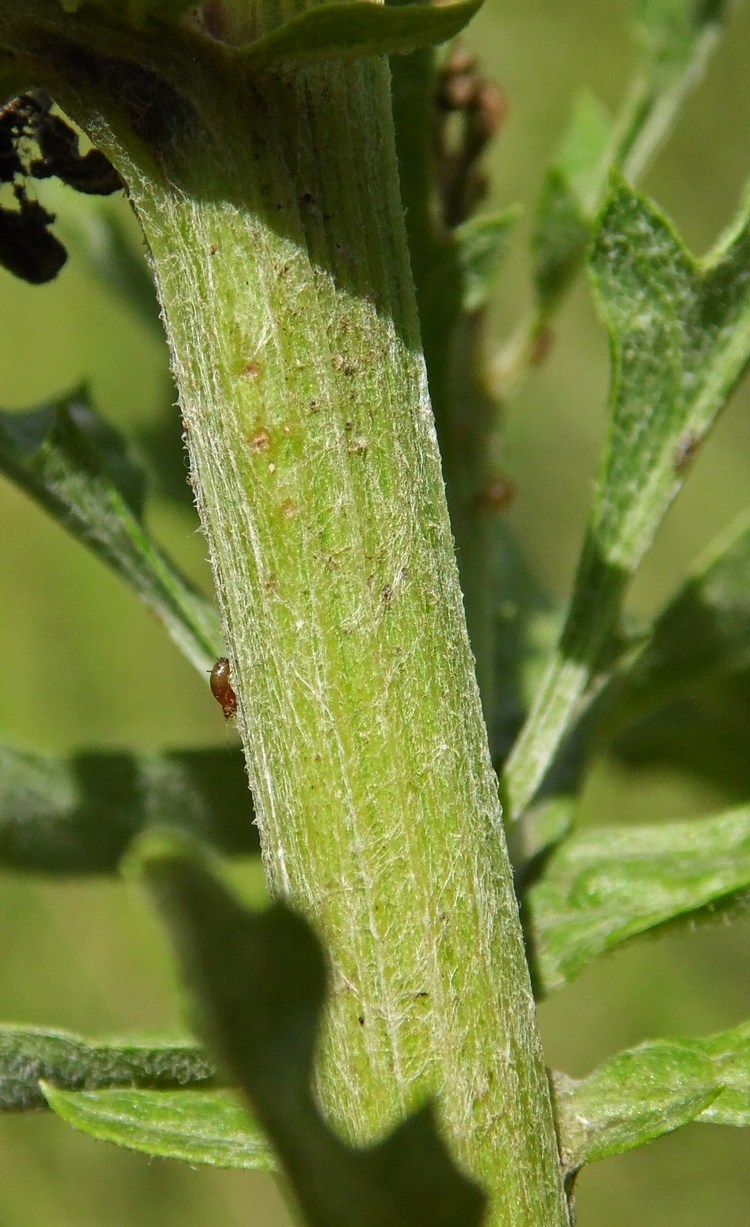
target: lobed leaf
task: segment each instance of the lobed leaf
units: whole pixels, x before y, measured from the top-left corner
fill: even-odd
[[[174,838],[153,836],[141,842],[133,866],[149,888],[170,932],[193,1002],[197,1028],[250,1100],[253,1112],[272,1145],[309,1227],[349,1227],[355,1206],[358,1227],[467,1227],[480,1222],[484,1199],[479,1189],[453,1166],[439,1135],[429,1106],[399,1125],[388,1137],[367,1149],[356,1149],[339,1140],[322,1117],[312,1091],[313,1060],[326,992],[326,970],[320,945],[307,923],[280,902],[258,915],[240,906],[212,873],[196,848]]]
[[[200,672],[207,672],[220,654],[221,635],[216,610],[188,582],[154,544],[141,521],[144,486],[143,472],[133,464],[120,435],[93,412],[81,394],[25,413],[0,412],[0,471],[27,493],[114,571],[161,620],[174,643]]]
[[[559,1073],[551,1076],[563,1161],[568,1171],[573,1173],[583,1165],[638,1147],[691,1121],[739,1126],[750,1125],[750,1023],[702,1040],[679,1038],[650,1042],[617,1055],[580,1082]]]
[[[43,1082],[42,1089],[49,1107],[67,1123],[96,1138],[154,1156],[225,1168],[272,1170],[276,1167],[274,1157],[263,1136],[246,1111],[229,1091],[184,1089],[172,1091],[132,1090],[67,1091]]]
[[[0,866],[26,872],[57,874],[114,873],[133,838],[151,825],[167,826],[199,836],[228,854],[255,854],[259,849],[241,751],[220,749],[142,753],[93,750],[59,758],[35,754],[0,744]]]
[[[571,980],[596,959],[631,938],[676,921],[686,921],[739,897],[750,889],[750,807],[746,806],[706,819],[631,828],[603,828],[571,837],[553,853],[542,877],[529,891],[525,901],[536,986],[543,995]]]
[[[750,196],[743,203],[735,225],[704,261],[689,255],[664,215],[613,173],[609,199],[602,214],[589,263],[601,314],[609,330],[612,365],[609,436],[587,536],[559,646],[536,697],[529,719],[505,769],[504,792],[511,819],[519,816],[534,795],[572,722],[580,716],[581,702],[596,673],[611,666],[611,657],[618,651],[617,628],[625,588],[684,481],[691,460],[742,375],[750,356]]]
[[[608,443],[594,507],[591,538],[605,566],[631,574],[644,555],[666,511],[682,485],[690,461],[744,372],[750,353],[750,281],[747,272],[750,255],[750,196],[744,201],[734,227],[705,260],[697,260],[687,252],[666,217],[615,175],[591,257],[591,274],[600,309],[609,332],[612,355],[611,420]]]
[[[68,1090],[123,1087],[173,1088],[210,1084],[214,1078],[214,1071],[204,1053],[189,1044],[130,1040],[126,1043],[94,1043],[67,1032],[0,1025],[0,1111],[15,1111],[46,1106],[46,1094],[40,1087],[42,1079],[57,1089]]]

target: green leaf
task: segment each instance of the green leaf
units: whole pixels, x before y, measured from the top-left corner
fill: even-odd
[[[72,1090],[123,1087],[173,1088],[207,1084],[213,1081],[214,1071],[203,1053],[189,1044],[130,1040],[126,1043],[94,1043],[67,1032],[10,1026],[0,1026],[0,1111],[15,1111],[46,1106],[46,1099],[39,1082],[45,1080],[58,1088]]]
[[[534,278],[538,307],[538,326],[544,323],[560,301],[580,267],[591,236],[591,222],[585,216],[560,169],[554,166],[547,172],[538,204],[535,230],[532,239],[532,252],[534,264]]]
[[[612,122],[606,111],[592,95],[584,94],[577,102],[559,151],[544,180],[537,208],[532,244],[535,284],[541,325],[557,304],[580,267],[591,236],[594,217],[606,185],[612,153]]]
[[[298,14],[264,37],[237,49],[237,66],[250,74],[274,70],[281,62],[300,66],[329,59],[354,58],[384,54],[404,54],[454,38],[480,9],[482,0],[443,0],[425,3],[403,3],[399,0],[386,4],[371,3],[366,0],[319,4]]]
[[[613,752],[624,761],[642,769],[656,763],[709,780],[731,801],[744,801],[750,787],[750,764],[747,753],[750,719],[750,517],[744,514],[699,557],[686,581],[658,617],[640,654],[615,676],[601,696],[607,714],[597,721]]]
[[[702,78],[709,58],[728,19],[735,0],[640,0],[636,18],[636,33],[641,49],[639,72],[618,125],[616,154],[613,159],[628,178],[638,178],[666,138],[680,112],[685,96]]]
[[[574,836],[560,846],[551,857],[540,880],[531,888],[525,901],[536,982],[542,995],[570,981],[594,960],[633,937],[677,920],[686,921],[724,905],[750,888],[750,807],[745,806],[710,818],[650,826],[602,828]]]
[[[585,1164],[638,1147],[691,1121],[739,1126],[750,1125],[750,1023],[702,1040],[678,1038],[651,1042],[617,1055],[581,1082],[553,1073],[553,1088],[563,1162],[570,1173]]]
[[[626,718],[647,711],[676,696],[715,684],[719,678],[744,673],[750,666],[750,515],[745,514],[709,548],[697,562],[689,577],[657,619],[647,645],[621,679],[619,701]]]
[[[602,218],[591,259],[592,281],[610,337],[613,364],[610,433],[594,508],[592,540],[606,568],[632,573],[644,555],[664,515],[682,485],[690,459],[731,395],[750,357],[750,289],[746,272],[750,258],[750,197],[744,201],[734,227],[705,260],[697,260],[687,252],[666,217],[614,175],[611,196]]]
[[[161,620],[176,645],[199,671],[207,672],[220,654],[221,637],[216,610],[190,586],[152,541],[141,521],[144,477],[128,457],[122,437],[93,412],[81,395],[25,413],[0,412],[0,470],[49,512],[63,526],[109,566]]]
[[[611,666],[611,656],[619,650],[616,632],[626,585],[645,554],[663,517],[682,486],[690,460],[741,377],[750,356],[750,225],[750,197],[744,201],[735,225],[705,260],[695,260],[680,242],[667,218],[616,175],[612,176],[610,197],[601,217],[589,264],[601,314],[609,331],[612,362],[609,436],[585,545],[577,573],[571,605],[558,649],[539,690],[526,726],[505,769],[504,793],[510,817],[518,817],[533,797],[573,720],[580,716],[580,702],[596,673]]]
[[[306,922],[280,903],[257,915],[240,906],[206,865],[197,848],[172,838],[154,836],[141,842],[132,866],[149,888],[169,930],[191,994],[198,1031],[248,1097],[257,1120],[268,1137],[309,1227],[349,1227],[356,1206],[358,1227],[469,1227],[480,1222],[484,1199],[478,1188],[454,1168],[440,1138],[429,1106],[399,1125],[386,1139],[366,1149],[354,1149],[337,1138],[321,1115],[312,1091],[313,1060],[326,992],[326,970],[320,944]]]
[[[684,70],[696,54],[696,44],[707,35],[715,35],[727,19],[734,5],[732,0],[662,0],[639,0],[636,13],[636,29],[642,46],[644,62],[650,67],[652,74],[668,81]]]
[[[237,854],[258,853],[257,837],[241,751],[218,749],[160,753],[86,752],[60,758],[37,755],[0,744],[0,866],[28,872],[60,874],[115,873],[133,837],[152,825],[175,827],[204,838],[225,852]]]
[[[44,1081],[42,1088],[48,1104],[63,1120],[93,1137],[151,1155],[224,1168],[274,1170],[275,1162],[272,1152],[246,1110],[230,1092],[218,1090],[110,1090],[75,1092],[60,1090]]]
[[[535,231],[532,242],[539,313],[534,326],[540,328],[561,300],[582,263],[595,218],[606,192],[608,171],[614,164],[632,182],[640,177],[673,126],[686,95],[699,81],[731,7],[727,0],[708,0],[707,4],[688,0],[639,0],[636,29],[641,51],[637,75],[615,122],[597,99],[587,93],[577,100],[559,150],[545,178],[538,205]]]
[[[278,66],[279,62],[303,64],[334,58],[409,52],[454,38],[481,7],[481,0],[431,0],[425,3],[405,3],[401,0],[378,4],[362,0],[322,3],[298,13],[270,33],[242,46],[237,62],[256,73]],[[105,10],[108,16],[135,29],[145,28],[149,25],[174,25],[195,6],[192,0],[74,0],[60,0],[64,10],[73,14],[84,7],[95,6]]]
[[[464,311],[471,313],[481,310],[487,303],[494,289],[499,267],[506,253],[510,232],[519,217],[519,209],[509,208],[499,212],[472,217],[454,229],[452,238],[457,245],[457,259],[461,273],[463,305]]]
[[[658,617],[636,655],[629,658],[602,689],[566,744],[563,758],[557,764],[555,774],[559,786],[563,759],[566,769],[565,788],[569,796],[577,792],[589,760],[605,746],[622,761],[642,771],[657,765],[709,781],[730,803],[744,801],[750,791],[750,760],[747,753],[750,725],[750,516],[744,514],[715,540],[695,564],[690,575]]]

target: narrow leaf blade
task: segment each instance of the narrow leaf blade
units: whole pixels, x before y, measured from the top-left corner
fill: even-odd
[[[750,807],[745,806],[707,819],[632,828],[603,828],[569,838],[550,858],[542,878],[529,890],[526,906],[538,988],[543,995],[571,980],[593,961],[631,938],[673,922],[689,920],[725,905],[750,889]]]
[[[697,45],[703,37],[717,30],[726,21],[733,6],[733,0],[710,0],[706,3],[696,3],[692,0],[639,0],[636,12],[636,29],[642,46],[644,63],[649,66],[652,74],[659,79],[668,82],[684,71],[695,55]]]
[[[60,1090],[46,1082],[41,1085],[49,1107],[67,1123],[93,1137],[153,1156],[217,1167],[257,1170],[275,1170],[275,1159],[263,1136],[246,1111],[229,1092],[218,1090],[109,1090],[78,1092]]]
[[[750,1125],[750,1024],[700,1040],[679,1038],[650,1042],[617,1055],[580,1082],[559,1074],[553,1074],[553,1088],[562,1156],[568,1171],[575,1171],[585,1164],[638,1147],[693,1120],[739,1126]]]
[[[302,65],[330,59],[352,58],[395,53],[404,54],[454,38],[481,7],[481,0],[444,0],[440,2],[375,4],[360,0],[319,4],[300,13],[266,36],[240,48],[237,53],[238,66],[250,73],[268,72],[282,63]]]
[[[688,578],[656,620],[647,645],[632,665],[619,679],[619,702],[624,711],[623,720],[650,710],[671,698],[716,683],[719,678],[741,674],[750,667],[750,516],[744,514],[698,561]]]
[[[581,266],[598,210],[605,199],[609,167],[617,166],[630,181],[637,181],[671,131],[686,95],[700,80],[732,6],[727,0],[698,5],[691,0],[639,0],[634,28],[640,51],[636,75],[616,118],[611,119],[600,102],[586,93],[577,100],[557,154],[544,180],[538,206],[533,242],[538,311],[534,326],[537,330],[553,312]]]
[[[710,0],[706,3],[696,3],[692,0],[639,0],[636,16],[636,34],[641,50],[639,70],[618,134],[618,156],[614,159],[629,178],[637,178],[652,159],[664,141],[679,114],[686,95],[702,78],[709,58],[728,19],[734,0]]]
[[[58,1089],[76,1090],[123,1087],[173,1088],[211,1084],[215,1072],[203,1052],[190,1044],[131,1040],[126,1043],[92,1042],[68,1032],[9,1026],[1,1026],[0,1031],[0,1111],[16,1111],[45,1106],[46,1100],[39,1083],[45,1080]]]
[[[605,712],[605,734],[616,756],[641,770],[657,763],[683,773],[709,780],[731,801],[745,800],[750,784],[750,764],[747,749],[750,726],[750,516],[744,514],[712,543],[658,617],[640,653],[619,670],[601,696]]]

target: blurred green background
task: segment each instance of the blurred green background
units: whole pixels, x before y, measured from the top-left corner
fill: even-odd
[[[3,736],[20,745],[52,751],[88,746],[176,747],[223,743],[233,736],[204,685],[130,594],[4,481],[0,486],[0,718]],[[179,418],[160,338],[74,255],[55,284],[33,289],[0,272],[0,405],[25,408],[86,381],[101,411],[135,441],[151,475],[150,523],[158,537],[206,592],[211,584],[181,459]],[[175,980],[158,931],[139,897],[116,882],[54,883],[0,874],[0,1018],[100,1035],[181,1026]],[[526,209],[499,288],[490,337],[505,337],[529,303],[528,217],[572,100],[583,85],[616,108],[632,67],[627,0],[489,0],[465,38],[510,97],[511,113],[491,157],[493,205],[521,202]],[[74,1227],[274,1225],[286,1222],[280,1198],[267,1176],[199,1170],[128,1154],[76,1134],[48,1115],[0,1119],[0,1227]],[[570,584],[601,448],[608,372],[606,342],[583,281],[565,306],[548,362],[527,384],[508,414],[506,467],[520,491],[511,519],[540,580],[561,599]],[[735,1025],[750,1016],[746,923],[639,943],[593,969],[540,1009],[548,1063],[578,1076],[621,1047],[664,1034],[703,1033]],[[578,1182],[579,1227],[746,1225],[750,1200],[750,1134],[694,1125],[646,1149],[587,1169]],[[750,7],[743,5],[644,186],[669,211],[694,251],[703,253],[730,220],[750,168]],[[747,500],[750,453],[750,389],[733,402],[705,450],[632,591],[632,610],[642,614],[658,608],[695,555]],[[584,811],[591,822],[651,821],[700,813],[723,801],[706,787],[660,773],[634,775],[604,763],[589,784]],[[78,210],[128,209],[124,201],[92,202],[52,188],[41,196],[60,211],[61,231],[74,235]]]

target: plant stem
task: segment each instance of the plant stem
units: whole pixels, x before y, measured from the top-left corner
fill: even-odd
[[[150,248],[192,462],[192,478],[219,594],[265,863],[272,890],[290,898],[318,928],[330,954],[334,980],[318,1086],[328,1110],[347,1135],[361,1140],[381,1133],[428,1094],[438,1094],[445,1127],[459,1158],[490,1192],[492,1227],[568,1224],[556,1140],[497,794],[468,643],[421,351],[396,172],[386,65],[373,59],[358,65],[331,64],[234,88],[217,79],[198,101],[201,117],[159,96],[160,147],[143,158],[118,121],[86,111],[88,131],[122,172]]]

